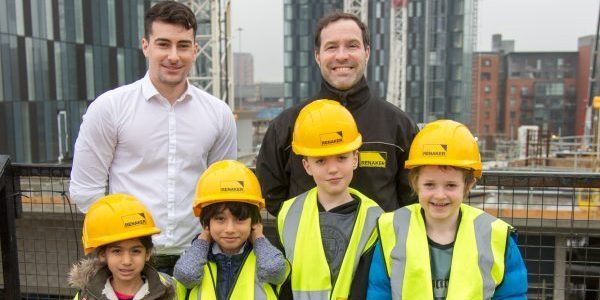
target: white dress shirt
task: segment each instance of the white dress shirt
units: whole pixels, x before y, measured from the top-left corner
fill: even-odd
[[[104,93],[91,104],[84,116],[76,143],[70,185],[70,195],[81,211],[86,212],[90,205],[105,194],[107,183],[109,193],[127,193],[136,197],[150,210],[156,224],[163,231],[153,239],[158,254],[181,254],[201,230],[198,218],[194,217],[192,208],[197,180],[210,164],[223,159],[235,159],[237,154],[236,128],[233,115],[229,107],[222,101],[188,83],[186,91],[172,106],[167,99],[160,95],[147,75],[134,83]]]

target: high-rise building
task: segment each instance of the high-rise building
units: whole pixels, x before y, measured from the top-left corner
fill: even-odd
[[[234,81],[236,86],[248,86],[254,84],[254,64],[253,57],[251,53],[234,53]]]
[[[91,101],[105,91],[134,81],[143,76],[146,69],[145,59],[140,49],[140,41],[143,34],[143,13],[151,5],[151,0],[111,1],[65,0],[54,1],[2,0],[0,4],[0,153],[10,155],[15,162],[55,162],[61,160],[69,160],[72,156],[74,141],[77,136],[82,115]]]
[[[499,133],[498,128],[501,128],[499,108],[503,97],[503,90],[501,85],[502,69],[502,61],[503,57],[500,53],[490,52],[484,53],[475,53],[473,68],[473,91],[471,109],[471,116],[470,129],[478,139],[480,143],[480,148],[482,151],[494,148],[494,143]]]
[[[508,138],[515,139],[519,125],[537,125],[545,133],[564,136],[571,136],[575,134],[576,90],[575,82],[578,52],[514,52],[506,55],[506,65],[505,110],[504,118],[505,122],[504,132]]]
[[[515,45],[515,41],[513,40],[503,40],[501,34],[495,34],[493,35],[492,36],[492,52],[501,52],[505,53],[514,52]]]
[[[444,0],[437,1],[421,0],[412,0],[408,2],[407,11],[408,18],[406,78],[406,111],[418,122],[429,122],[433,120],[445,118],[468,124],[470,120],[471,106],[471,75],[473,56],[475,29],[474,23],[476,11],[476,0],[458,0],[454,1]]]
[[[307,99],[318,92],[322,77],[314,58],[314,32],[318,19],[327,13],[336,10],[340,11],[344,10],[344,0],[284,0],[284,84],[285,106],[288,107]],[[390,29],[389,21],[390,9],[390,1],[378,0],[368,1],[368,25],[371,36],[371,52],[369,62],[367,66],[367,80],[373,92],[382,97],[385,95],[389,52],[389,40],[387,36]]]
[[[472,128],[482,140],[488,142],[499,139],[506,140],[516,140],[518,136],[518,128],[522,126],[536,126],[542,135],[552,135],[565,137],[584,135],[585,116],[589,101],[589,82],[594,36],[581,37],[578,41],[578,52],[514,52],[514,41],[503,41],[500,35],[494,35],[492,39],[492,48],[496,51],[475,53],[473,70]],[[495,130],[490,122],[496,120]],[[490,141],[488,134],[497,137]]]

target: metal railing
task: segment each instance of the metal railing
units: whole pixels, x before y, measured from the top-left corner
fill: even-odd
[[[600,299],[600,174],[586,173],[486,172],[469,197],[469,203],[503,219],[517,228],[519,232],[519,247],[527,265],[529,284],[528,299]],[[70,166],[11,164],[6,156],[0,156],[0,228],[2,251],[2,272],[0,278],[3,299],[71,299],[75,291],[68,287],[67,276],[70,266],[83,256],[81,244],[81,229],[83,216],[69,200],[68,193]],[[265,214],[265,232],[274,233],[274,218]]]

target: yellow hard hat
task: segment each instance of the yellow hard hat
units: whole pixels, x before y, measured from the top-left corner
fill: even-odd
[[[415,137],[411,145],[408,159],[405,163],[405,168],[410,169],[420,166],[431,165],[442,165],[458,167],[473,170],[476,177],[482,176],[482,164],[477,141],[466,126],[460,123],[450,120],[437,120],[426,125]]]
[[[296,120],[293,133],[292,148],[297,155],[313,157],[318,157],[334,155],[350,152],[358,149],[362,143],[362,137],[358,131],[356,123],[350,112],[338,102],[332,100],[322,99],[314,101],[303,108],[300,112]]]
[[[215,203],[224,202],[243,202],[255,205],[261,209],[265,206],[265,202],[262,196],[260,185],[258,180],[254,173],[243,164],[234,160],[223,160],[213,164],[203,173],[198,182],[196,190],[196,194],[193,206],[194,214],[199,217],[202,208]]]
[[[124,194],[113,194],[101,198],[91,205],[85,217],[83,225],[82,239],[84,250],[86,255],[93,251],[98,247],[116,242],[160,233],[160,229],[155,227],[153,219],[146,207],[133,196]]]

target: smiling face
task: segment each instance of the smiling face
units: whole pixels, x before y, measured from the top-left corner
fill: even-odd
[[[306,171],[310,176],[312,176],[316,184],[320,195],[325,194],[330,197],[335,197],[347,192],[348,187],[352,181],[354,168],[356,169],[358,161],[358,150],[341,154],[322,157],[307,157],[303,159],[303,164]]]
[[[347,90],[351,88],[359,82],[363,76],[370,53],[370,48],[364,45],[361,30],[354,20],[345,19],[341,19],[333,22],[324,27],[320,34],[321,43],[319,49],[315,53],[315,58],[320,68],[323,78],[332,86],[340,90]]]
[[[149,34],[148,38],[142,38],[142,46],[143,52],[149,63],[148,71],[151,80],[159,92],[169,89],[182,89],[186,87],[186,79],[195,60],[198,49],[198,45],[195,41],[193,29],[187,29],[181,25],[162,22],[158,21],[152,23],[152,29]]]
[[[150,253],[141,242],[138,238],[116,242],[107,246],[99,255],[101,260],[106,262],[108,267],[112,274],[113,280],[113,284],[121,287],[135,285],[142,281],[141,274],[145,264],[150,259]]]
[[[249,238],[251,230],[251,217],[241,220],[234,216],[229,209],[225,208],[215,216],[210,219],[209,228],[212,239],[218,244],[222,252],[229,255],[238,253],[245,241]]]
[[[473,186],[474,180],[470,183],[466,183],[465,176],[465,172],[453,167],[427,166],[421,166],[418,171],[418,176],[414,185],[416,191],[422,208],[425,214],[425,218],[428,223],[447,224],[454,222],[458,219],[458,215],[462,201],[464,200],[466,192]]]

